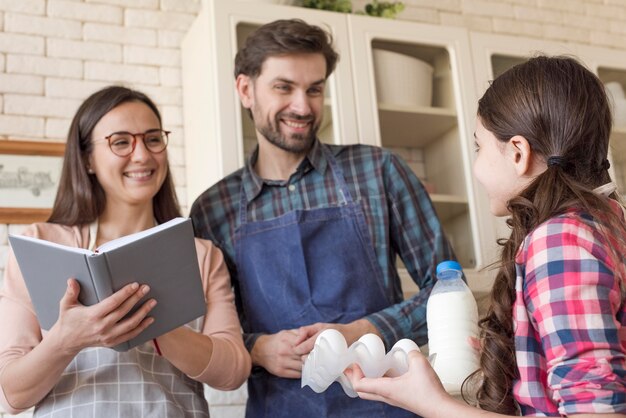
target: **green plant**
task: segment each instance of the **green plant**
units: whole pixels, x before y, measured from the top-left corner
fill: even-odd
[[[395,18],[397,14],[404,10],[405,6],[401,1],[385,1],[372,0],[372,2],[365,5],[365,10],[356,12],[358,14],[366,14],[371,16],[387,18]],[[352,13],[352,0],[302,0],[302,7],[317,9],[339,12],[348,13]]]
[[[394,19],[398,13],[403,11],[405,6],[402,2],[394,1],[394,2],[373,0],[372,3],[368,3],[365,7],[365,12],[367,15]]]
[[[352,13],[352,4],[351,0],[305,0],[301,3],[303,7],[332,11],[347,13]]]

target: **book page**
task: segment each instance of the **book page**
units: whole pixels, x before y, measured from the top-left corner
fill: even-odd
[[[169,221],[146,230],[122,237],[116,239],[103,244],[96,249],[96,252],[104,252],[121,247],[127,244],[141,239],[178,224],[185,221],[188,218],[178,217]]]
[[[9,234],[12,236],[18,237],[24,240],[33,242],[38,244],[60,249],[71,252],[87,255],[89,256],[94,254],[94,252],[90,250],[76,247],[72,247],[45,240],[23,235],[17,235]]]

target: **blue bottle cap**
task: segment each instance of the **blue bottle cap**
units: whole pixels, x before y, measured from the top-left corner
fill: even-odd
[[[444,261],[439,263],[437,266],[436,270],[436,274],[438,275],[442,272],[447,270],[451,270],[462,271],[462,268],[460,264],[456,261],[448,260],[449,261]]]

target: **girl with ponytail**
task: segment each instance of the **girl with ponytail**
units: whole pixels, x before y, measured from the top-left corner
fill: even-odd
[[[560,416],[595,417],[626,417],[626,223],[616,188],[609,175],[608,149],[612,120],[608,101],[601,81],[574,58],[538,56],[514,67],[495,79],[479,102],[475,135],[476,151],[474,174],[487,191],[492,213],[497,216],[509,216],[510,237],[502,242],[502,253],[487,315],[481,321],[481,367],[470,380],[479,386],[476,396],[478,409],[457,401],[447,395],[427,359],[419,353],[409,354],[409,372],[397,378],[365,379],[357,365],[346,371],[360,397],[401,406],[427,418],[443,417]]]

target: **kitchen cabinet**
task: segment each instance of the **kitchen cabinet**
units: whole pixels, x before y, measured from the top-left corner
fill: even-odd
[[[617,83],[622,93],[626,91],[626,52],[613,49],[585,46],[582,45],[578,47],[578,55],[583,62],[587,65],[589,69],[596,73],[603,83]],[[626,99],[622,97],[614,97],[611,94],[612,104],[616,113],[614,120],[615,120],[610,139],[609,159],[611,163],[610,173],[612,177],[618,185],[618,190],[623,194],[626,189]]]
[[[463,267],[470,270],[484,266],[487,255],[485,250],[494,239],[492,223],[488,216],[488,204],[472,176],[473,125],[476,102],[472,71],[468,32],[464,29],[429,25],[352,15],[348,15],[348,21],[354,78],[354,86],[357,120],[361,142],[393,149],[402,155],[418,155],[408,161],[428,188],[437,213]],[[386,77],[394,78],[394,74],[376,74],[375,51],[379,49],[399,53],[416,58],[432,66],[433,72],[431,83],[432,96],[428,103],[412,104],[401,104],[385,102],[378,97],[385,87],[375,84]]]
[[[320,130],[320,139],[326,143],[343,144],[360,143],[388,147],[403,156],[427,186],[439,217],[461,263],[469,276],[492,261],[495,231],[487,200],[472,176],[473,135],[476,100],[468,31],[463,29],[315,10],[298,7],[247,2],[207,0],[203,9],[185,37],[182,46],[184,114],[188,194],[194,197],[226,175],[242,166],[246,155],[255,145],[254,129],[240,105],[234,86],[233,63],[236,52],[251,31],[263,24],[281,18],[298,18],[323,27],[331,32],[340,57],[336,70],[328,82],[325,103],[325,123]],[[388,97],[381,101],[382,83],[394,78],[401,83],[407,81],[393,73],[383,74],[376,60],[380,50],[403,55],[430,65],[434,71],[425,85],[416,87],[433,90],[425,104],[398,103]],[[402,272],[403,282],[408,283],[406,272]]]

